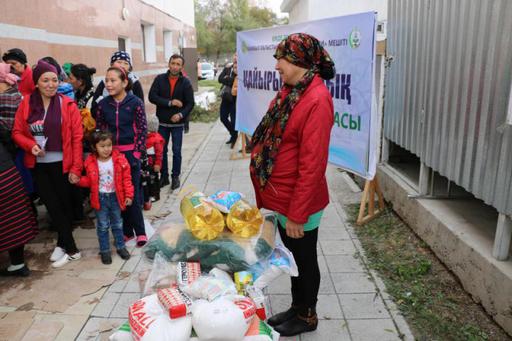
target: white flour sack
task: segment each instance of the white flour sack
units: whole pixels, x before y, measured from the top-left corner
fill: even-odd
[[[187,316],[172,320],[169,317],[169,315],[160,304],[156,294],[153,294],[135,302],[129,309],[129,322],[133,337],[138,341],[188,341],[191,335],[192,323],[191,317]]]
[[[243,340],[244,336],[252,322],[256,309],[251,299],[241,296],[226,296],[217,299],[211,302],[204,300],[199,300],[194,303],[192,309],[192,318],[194,330],[201,341],[239,341]]]

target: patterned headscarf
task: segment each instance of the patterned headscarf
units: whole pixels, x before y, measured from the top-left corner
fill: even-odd
[[[329,79],[335,76],[335,70],[333,61],[317,39],[307,34],[301,33],[296,33],[289,36],[279,44],[274,55],[276,59],[284,58],[291,63],[308,70],[296,85],[292,86],[285,84],[271,103],[269,109],[256,129],[252,138],[253,151],[251,155],[250,171],[258,180],[261,190],[265,187],[271,175],[274,164],[274,160],[277,155],[284,131],[291,113],[303,94],[317,74],[324,79]],[[283,90],[290,91],[286,97],[282,98]]]
[[[112,65],[115,61],[120,60],[124,60],[128,62],[130,66],[130,68],[132,67],[130,54],[124,51],[116,51],[111,57],[110,64]]]
[[[327,52],[316,38],[310,35],[303,33],[296,33],[290,35],[285,39],[279,43],[274,56],[277,59],[284,58],[291,63],[300,67],[308,69],[312,69],[314,73],[318,73],[323,79],[330,79],[334,77],[335,73],[334,63]]]

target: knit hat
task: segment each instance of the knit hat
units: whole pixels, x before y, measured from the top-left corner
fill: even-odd
[[[147,126],[148,132],[157,132],[158,130],[159,125],[159,121],[156,115],[148,115],[147,118]]]
[[[23,64],[27,64],[27,59],[26,54],[20,49],[18,48],[14,48],[9,50],[2,56],[3,61],[5,62],[9,60],[15,60]]]
[[[58,75],[58,71],[57,70],[54,66],[47,62],[42,60],[39,60],[32,73],[34,84],[38,84],[37,83],[42,74],[46,73],[47,72],[52,72]]]
[[[11,72],[11,66],[8,64],[4,63],[0,63],[0,82],[2,83],[6,83],[10,85],[12,85],[16,84],[17,80],[20,78]]]
[[[334,63],[327,52],[316,38],[305,33],[295,33],[290,35],[279,43],[276,49],[274,56],[277,59],[284,58],[289,62],[300,67],[313,70],[313,72],[318,74],[324,79],[330,79],[334,77],[335,73]]]
[[[71,68],[73,65],[72,63],[68,62],[67,62],[62,65],[62,69],[68,77],[70,76],[71,72]]]
[[[111,59],[110,64],[112,65],[115,61],[120,60],[124,60],[128,62],[130,66],[131,67],[132,67],[130,54],[124,51],[116,51],[111,57]]]

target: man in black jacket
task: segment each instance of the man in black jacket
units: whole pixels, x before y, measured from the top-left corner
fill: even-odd
[[[184,128],[184,124],[194,106],[194,94],[192,86],[188,78],[183,76],[182,71],[185,61],[183,56],[175,54],[170,57],[169,62],[169,70],[164,74],[158,75],[153,82],[149,94],[149,101],[157,106],[157,116],[159,120],[159,133],[165,140],[164,152],[161,173],[161,187],[165,186],[169,184],[168,158],[168,147],[169,139],[172,139],[172,174],[171,189],[175,189],[180,187],[180,181],[179,176],[181,172],[181,152]]]

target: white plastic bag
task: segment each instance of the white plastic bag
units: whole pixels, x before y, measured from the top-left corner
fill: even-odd
[[[182,289],[184,292],[196,299],[205,299],[209,301],[212,301],[222,296],[227,295],[236,295],[237,291],[234,282],[230,279],[229,281],[222,277],[209,276],[202,276],[189,285],[187,286],[183,286]]]
[[[244,197],[241,193],[237,192],[225,191],[217,191],[216,193],[208,197],[209,202],[223,213],[227,214],[230,210],[233,205]]]
[[[156,293],[135,302],[129,309],[129,323],[133,338],[137,341],[188,341],[190,337],[192,328],[192,320],[190,316],[181,317],[172,321],[159,302]]]
[[[156,293],[158,289],[167,288],[171,287],[172,285],[176,283],[176,268],[165,259],[161,252],[157,252],[154,260],[152,269],[145,283],[143,291],[144,296],[150,295]]]
[[[224,296],[212,302],[201,300],[195,301],[192,310],[192,322],[195,331],[201,341],[242,341],[255,315],[255,307],[253,302],[249,298],[242,296]]]
[[[253,265],[250,270],[253,274],[254,282],[254,287],[261,289],[267,287],[270,283],[284,273],[286,273],[293,277],[298,276],[298,269],[292,253],[284,245],[278,233],[276,234],[275,247],[270,257]]]

